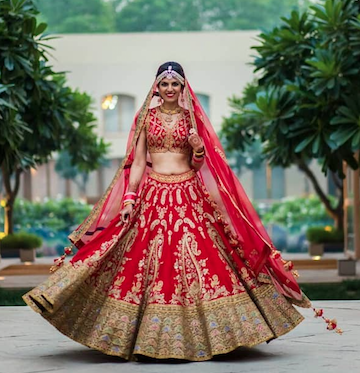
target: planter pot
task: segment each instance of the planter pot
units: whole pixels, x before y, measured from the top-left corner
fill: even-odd
[[[36,257],[36,249],[20,249],[20,258],[21,262],[34,262]]]
[[[341,276],[355,276],[356,274],[356,261],[351,259],[342,259],[338,260],[338,275]]]
[[[312,243],[310,243],[308,249],[310,257],[311,256],[322,256],[324,253],[324,244]]]

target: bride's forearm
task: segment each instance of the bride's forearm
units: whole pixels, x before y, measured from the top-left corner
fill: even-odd
[[[139,164],[134,163],[131,167],[129,181],[128,192],[132,192],[136,193],[138,189],[145,170],[146,164],[147,163]]]

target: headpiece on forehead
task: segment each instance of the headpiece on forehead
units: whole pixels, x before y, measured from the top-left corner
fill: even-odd
[[[161,80],[165,78],[170,79],[175,78],[173,79],[177,79],[182,85],[185,85],[185,79],[179,73],[174,70],[173,69],[172,65],[169,65],[167,69],[168,70],[165,70],[160,74],[157,76],[156,81],[158,83],[160,83]]]
[[[226,229],[232,231],[236,238],[234,250],[227,253],[229,261],[235,265],[239,262],[246,263],[246,268],[251,269],[260,281],[274,283],[280,292],[300,304],[302,300],[302,293],[295,279],[291,262],[283,261],[280,254],[273,245],[263,225],[235,174],[230,168],[218,137],[199,101],[186,78],[181,65],[175,62],[168,62],[160,66],[155,80],[141,108],[135,117],[129,135],[126,155],[113,180],[104,194],[87,218],[69,237],[75,246],[80,250],[74,258],[82,260],[91,255],[98,247],[98,243],[92,246],[87,244],[96,238],[102,230],[106,228],[113,219],[119,219],[119,214],[124,196],[129,186],[129,178],[131,166],[134,160],[137,141],[147,122],[149,111],[160,105],[156,93],[159,82],[166,77],[177,79],[183,86],[179,103],[189,114],[190,126],[195,129],[203,140],[206,154],[205,162],[197,174],[212,198],[228,225]],[[148,173],[152,169],[151,159],[148,154],[147,166],[139,187],[140,194]],[[127,231],[125,225],[118,238]]]

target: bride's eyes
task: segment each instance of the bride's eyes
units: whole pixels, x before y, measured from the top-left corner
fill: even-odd
[[[168,86],[169,84],[165,82],[163,82],[160,84],[162,88],[163,86],[164,88]],[[176,82],[175,82],[173,83],[172,84],[173,87],[178,87],[180,83]]]

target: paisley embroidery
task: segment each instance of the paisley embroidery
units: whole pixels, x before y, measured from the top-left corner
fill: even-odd
[[[277,292],[266,269],[256,276],[241,258],[242,248],[238,237],[234,236],[221,215],[204,191],[203,187],[195,172],[168,176],[151,173],[140,195],[140,202],[136,207],[132,221],[124,228],[113,223],[99,235],[99,240],[92,240],[92,255],[79,260],[76,256],[41,284],[24,296],[26,303],[42,315],[64,334],[83,344],[109,354],[130,359],[134,353],[160,358],[177,358],[197,361],[209,359],[215,354],[225,353],[241,346],[252,346],[288,332],[301,321],[302,317],[284,296]],[[310,306],[308,300],[304,297],[301,306]]]

